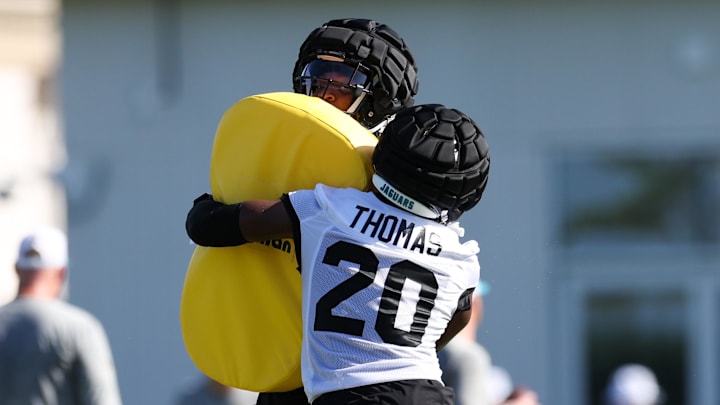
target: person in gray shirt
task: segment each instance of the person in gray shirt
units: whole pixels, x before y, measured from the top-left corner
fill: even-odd
[[[7,405],[122,405],[111,348],[103,326],[92,314],[60,299],[66,279],[68,254],[67,239],[63,232],[53,227],[41,227],[22,239],[15,267],[19,278],[18,294],[15,300],[0,308],[0,404]]]
[[[484,313],[483,297],[489,290],[489,286],[485,282],[480,281],[472,296],[472,313],[471,318],[465,328],[438,353],[439,362],[443,373],[442,378],[444,383],[454,389],[456,405],[541,405],[537,393],[533,390],[523,386],[512,386],[512,382],[507,375],[507,387],[500,387],[494,386],[496,372],[502,369],[492,364],[491,356],[487,351],[477,340],[477,332]]]

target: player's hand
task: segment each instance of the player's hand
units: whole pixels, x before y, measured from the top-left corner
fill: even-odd
[[[506,401],[500,405],[542,405],[539,401],[538,396],[536,392],[530,389],[520,386],[515,388]]]

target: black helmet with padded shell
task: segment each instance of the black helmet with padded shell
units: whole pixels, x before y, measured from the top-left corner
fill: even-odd
[[[362,65],[363,69],[369,72],[369,82],[365,89],[365,98],[354,111],[349,111],[364,127],[371,129],[377,126],[399,110],[413,105],[418,89],[417,67],[413,56],[403,39],[391,28],[374,20],[351,18],[331,20],[311,32],[301,46],[293,72],[293,88],[295,92],[307,94],[308,90],[302,79],[303,72],[309,63],[321,57],[329,57],[340,58],[347,64],[354,66]]]
[[[408,210],[422,216],[433,217],[442,222],[455,220],[464,212],[475,206],[480,200],[487,184],[490,164],[489,149],[483,134],[472,119],[457,109],[451,109],[439,104],[425,104],[405,109],[397,113],[387,126],[374,151],[373,163],[376,174],[372,182],[384,196],[392,200],[395,204],[411,202]],[[412,200],[422,203],[420,209],[412,205]],[[435,215],[423,215],[423,209],[426,214],[430,211]]]

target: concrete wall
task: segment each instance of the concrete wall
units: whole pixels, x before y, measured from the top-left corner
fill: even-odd
[[[418,103],[437,102],[461,109],[476,119],[490,142],[493,160],[492,176],[483,202],[464,219],[469,236],[480,240],[483,275],[492,285],[480,338],[500,364],[508,368],[516,380],[539,390],[544,403],[563,405],[554,373],[550,294],[552,268],[550,223],[552,190],[546,161],[557,145],[672,143],[687,129],[705,129],[697,142],[708,142],[720,135],[718,49],[720,5],[711,2],[549,3],[496,1],[459,3],[371,2],[363,7],[325,2],[280,3],[232,2],[96,2],[73,0],[64,3],[64,51],[61,80],[64,128],[70,160],[67,175],[72,271],[71,300],[97,314],[105,322],[113,347],[126,404],[167,404],[179,388],[197,373],[184,349],[177,315],[186,267],[193,249],[184,233],[184,216],[194,197],[207,190],[209,157],[216,124],[226,108],[245,95],[291,89],[291,70],[300,42],[313,27],[331,18],[350,16],[373,18],[388,23],[404,37],[417,57],[421,85]]]
[[[34,0],[26,1],[8,0],[0,4],[0,230],[0,305],[14,298],[17,291],[17,279],[14,268],[18,245],[23,235],[34,226],[41,223],[50,223],[65,228],[66,212],[62,187],[54,181],[53,174],[62,169],[65,162],[65,149],[64,138],[58,130],[57,102],[53,84],[60,48],[58,13],[59,5],[54,0]]]

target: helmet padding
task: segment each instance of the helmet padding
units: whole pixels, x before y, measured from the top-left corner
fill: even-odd
[[[470,209],[480,201],[488,180],[490,161],[488,146],[481,131],[471,118],[458,110],[449,108],[439,104],[428,104],[412,107],[398,112],[395,117],[387,126],[375,149],[373,156],[374,169],[379,176],[403,193],[447,216],[449,220],[455,220],[464,212]]]
[[[417,67],[413,56],[403,39],[388,26],[369,19],[335,19],[327,22],[311,32],[301,46],[293,72],[293,87],[295,92],[302,92],[303,87],[300,78],[305,66],[320,55],[330,55],[341,58],[347,63],[353,65],[361,64],[372,73],[368,96],[355,112],[355,117],[365,128],[373,128],[401,109],[413,105],[418,89]]]

